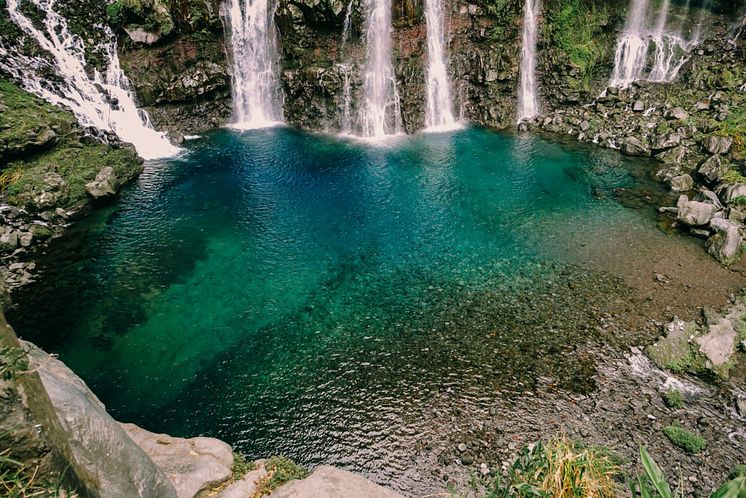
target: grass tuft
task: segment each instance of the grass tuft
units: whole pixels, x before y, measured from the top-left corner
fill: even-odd
[[[257,468],[254,462],[247,459],[246,455],[240,452],[234,452],[233,455],[232,473],[235,480],[239,480],[246,474],[251,471],[255,470]]]
[[[677,425],[671,425],[663,428],[663,432],[673,444],[683,449],[688,453],[694,454],[703,450],[707,445],[706,440],[701,436],[695,433]]]
[[[252,498],[259,498],[272,492],[281,486],[293,480],[302,479],[306,478],[309,474],[307,470],[293,462],[292,460],[278,456],[274,456],[265,461],[264,466],[267,470],[267,474],[264,478],[257,482],[256,489]]]
[[[683,398],[682,394],[679,390],[675,389],[669,389],[663,396],[664,403],[669,407],[675,409],[680,409],[683,405]]]

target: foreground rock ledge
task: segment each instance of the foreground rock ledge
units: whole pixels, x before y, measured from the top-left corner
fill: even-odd
[[[40,420],[47,420],[40,428],[49,441],[63,456],[87,496],[107,498],[198,498],[207,497],[234,498],[255,496],[258,482],[268,475],[261,461],[257,461],[257,468],[237,480],[233,479],[232,470],[234,455],[230,446],[218,439],[202,437],[188,439],[153,433],[132,424],[120,424],[107,413],[104,406],[80,378],[62,362],[29,342],[20,341],[22,348],[28,354],[31,369],[38,374],[50,402]],[[354,473],[327,466],[318,467],[307,479],[289,482],[273,492],[271,497],[290,498],[328,497],[333,498],[401,498],[399,494],[377,485]]]

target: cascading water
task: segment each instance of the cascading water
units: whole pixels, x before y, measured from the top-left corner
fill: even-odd
[[[541,7],[540,0],[526,0],[524,10],[524,20],[522,38],[522,56],[520,70],[520,85],[518,95],[518,110],[517,114],[519,122],[536,116],[539,111],[537,96],[537,86],[535,74],[537,33],[538,16]]]
[[[338,66],[343,78],[343,110],[341,128],[341,132],[346,135],[351,134],[352,128],[352,119],[351,115],[352,99],[351,76],[351,64],[339,64]]]
[[[105,26],[94,26],[103,33],[106,42],[103,49],[107,66],[103,73],[91,68],[85,57],[85,46],[81,38],[71,32],[65,19],[54,10],[55,0],[30,0],[44,15],[40,28],[20,11],[19,0],[7,0],[6,4],[11,20],[28,36],[35,40],[46,56],[30,56],[13,49],[0,46],[0,68],[19,81],[26,90],[52,103],[69,108],[83,126],[114,133],[123,141],[132,143],[144,159],[153,159],[175,155],[180,150],[170,143],[165,135],[154,130],[150,124],[147,114],[137,108],[130,84],[120,67],[114,34]],[[58,75],[59,79],[49,78],[49,72]]]
[[[367,14],[366,21],[367,62],[364,77],[364,103],[361,113],[362,137],[379,138],[401,132],[401,122],[400,101],[396,86],[396,79],[392,63],[391,36],[391,0],[364,0]]]
[[[625,87],[642,76],[648,51],[648,41],[643,31],[647,12],[648,0],[632,0],[631,12],[624,30],[619,38],[615,55],[615,63],[610,85]]]
[[[226,14],[230,32],[233,78],[234,127],[242,129],[253,129],[276,125],[283,121],[282,110],[282,101],[278,73],[279,60],[274,20],[275,2],[271,0],[230,0]]]
[[[610,84],[619,87],[626,87],[636,80],[647,80],[657,82],[668,82],[674,79],[685,62],[690,48],[698,43],[704,14],[699,16],[692,39],[687,41],[682,34],[686,16],[689,11],[689,2],[687,1],[683,10],[684,16],[675,29],[667,30],[671,6],[671,0],[663,0],[657,14],[654,29],[647,28],[648,0],[632,0],[631,12],[624,31],[619,39],[615,56],[615,65]],[[707,1],[702,9],[703,13],[707,8]],[[652,48],[652,60],[648,60]],[[651,67],[650,71],[646,73],[647,67]]]
[[[445,40],[443,26],[443,0],[425,0],[425,12],[427,27],[428,59],[427,88],[427,101],[425,125],[428,130],[443,130],[457,128],[458,126],[452,112],[452,103],[449,80],[447,70],[445,48]]]

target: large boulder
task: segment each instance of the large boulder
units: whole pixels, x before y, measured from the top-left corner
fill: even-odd
[[[671,190],[675,192],[683,192],[688,191],[693,189],[694,184],[693,180],[689,174],[686,174],[672,177],[670,181]]]
[[[726,318],[721,318],[718,322],[709,326],[706,334],[695,339],[701,352],[706,356],[708,361],[715,367],[721,366],[728,362],[734,353],[735,342],[738,335],[730,320]]]
[[[173,485],[179,498],[193,498],[201,493],[206,493],[230,479],[232,475],[233,453],[229,445],[217,439],[205,437],[197,437],[189,439],[178,438],[163,434],[152,433],[133,424],[121,424],[125,431],[165,474]]]
[[[716,232],[707,240],[707,246],[708,252],[724,265],[728,266],[736,262],[740,258],[742,250],[742,240],[739,228],[739,224],[733,221],[721,218],[713,218],[709,226]]]
[[[730,167],[728,163],[723,161],[720,155],[714,155],[704,161],[698,168],[698,173],[707,181],[711,183],[715,183],[727,172]]]
[[[86,192],[95,199],[98,199],[112,196],[117,193],[119,186],[119,181],[112,167],[106,166],[99,171],[93,181],[86,184]]]
[[[699,334],[696,324],[692,322],[686,322],[676,318],[665,327],[666,334],[665,337],[661,337],[657,342],[647,347],[645,351],[649,358],[657,365],[662,368],[670,368],[675,370],[681,368],[686,364],[691,353],[690,340]]]
[[[653,142],[652,147],[653,151],[658,152],[670,149],[678,146],[682,143],[682,138],[680,134],[676,132],[670,132],[664,135],[659,135]]]
[[[726,154],[730,149],[733,143],[733,138],[728,136],[714,135],[708,137],[704,140],[702,144],[705,149],[712,154]]]
[[[157,498],[177,498],[176,491],[165,475],[107,412],[103,405],[80,378],[61,362],[30,343],[21,341],[23,348],[27,351],[30,362],[30,369],[38,372],[64,434],[62,438],[67,444],[69,452],[66,456],[70,464],[70,470],[80,481],[90,495],[97,498],[124,497]]]
[[[685,157],[687,153],[687,148],[683,146],[677,146],[663,152],[658,153],[655,157],[662,162],[668,164],[681,165],[684,161]]]
[[[651,154],[650,149],[645,145],[636,137],[627,137],[621,142],[620,149],[625,155],[636,156],[647,156]]]
[[[329,466],[320,466],[306,479],[292,481],[279,488],[271,494],[269,498],[403,498],[401,495],[378,485],[356,474]]]
[[[718,189],[718,193],[726,204],[733,202],[737,198],[746,196],[746,184],[736,183],[738,184],[728,184],[724,185]]]
[[[702,226],[708,224],[717,211],[717,207],[713,204],[702,202],[685,200],[677,203],[677,220],[689,226]]]

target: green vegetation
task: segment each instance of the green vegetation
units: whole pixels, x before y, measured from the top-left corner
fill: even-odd
[[[28,359],[25,353],[20,348],[0,343],[0,379],[7,381],[13,379],[19,374],[28,370]]]
[[[677,425],[671,425],[663,428],[663,432],[673,444],[683,449],[687,452],[693,454],[700,452],[705,448],[707,444],[705,439],[701,436],[695,433]]]
[[[38,468],[30,468],[18,461],[10,457],[10,450],[0,451],[0,496],[11,498],[29,498],[34,497],[57,498],[76,498],[77,494],[64,489],[61,485],[61,478],[56,482],[48,482],[38,477]]]
[[[564,0],[556,7],[548,9],[544,25],[545,39],[565,53],[572,64],[577,68],[580,75],[577,85],[586,89],[592,77],[600,68],[601,63],[608,57],[613,43],[613,37],[607,39],[603,36],[607,26],[611,25],[612,15],[608,5],[586,0]]]
[[[234,458],[232,468],[233,479],[237,480],[241,479],[245,474],[251,471],[256,469],[256,465],[253,461],[249,461],[246,456],[246,455],[240,452],[234,452],[233,456]]]
[[[746,207],[746,195],[744,196],[738,196],[732,199],[731,202],[732,205],[738,207]]]
[[[106,7],[106,11],[110,25],[116,28],[120,28],[128,24],[133,24],[142,25],[146,30],[159,33],[164,36],[171,34],[174,29],[174,23],[169,11],[169,7],[159,0],[117,0]]]
[[[663,396],[664,401],[667,406],[671,408],[678,409],[683,406],[683,397],[680,391],[675,389],[669,389]]]
[[[641,446],[640,451],[641,460],[645,473],[638,477],[636,481],[629,480],[629,486],[633,497],[640,496],[644,498],[673,498],[676,496],[685,496],[683,491],[679,494],[674,494],[661,469],[645,449]],[[746,478],[742,475],[735,475],[731,474],[731,480],[727,482],[712,494],[710,498],[739,498],[746,494]]]
[[[738,183],[742,183],[746,184],[746,177],[743,176],[739,170],[731,168],[721,177],[721,181],[728,183],[734,184]]]
[[[484,498],[497,498],[515,496],[526,497],[530,496],[547,497],[578,497],[595,496],[600,498],[617,496],[616,485],[614,479],[619,471],[618,461],[609,451],[602,448],[587,447],[563,437],[552,440],[545,444],[540,443],[524,448],[510,468],[505,481],[498,477],[488,486]]]
[[[278,456],[274,456],[265,461],[264,466],[267,471],[267,476],[257,482],[256,490],[252,498],[259,498],[262,496],[270,494],[274,490],[290,481],[298,479],[303,479],[308,476],[308,471],[286,458]]]

